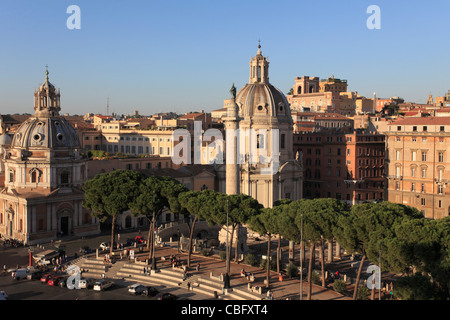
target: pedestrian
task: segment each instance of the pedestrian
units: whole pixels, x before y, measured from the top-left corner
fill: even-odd
[[[5,265],[4,263],[3,268],[3,269],[6,274],[7,268],[6,263]]]
[[[198,263],[196,267],[196,271],[198,272],[200,268],[200,263]]]
[[[187,288],[189,292],[190,291],[190,287],[191,285],[189,281],[187,284]]]

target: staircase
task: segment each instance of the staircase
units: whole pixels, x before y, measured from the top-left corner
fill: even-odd
[[[146,274],[143,270],[150,267],[144,262],[135,261],[137,262],[128,261],[120,266],[111,268],[109,272],[116,268],[113,276],[108,273],[108,277],[118,279],[129,280],[133,280],[140,283],[150,285],[163,285],[169,287],[176,287],[188,289],[188,283],[190,283],[189,290],[194,293],[201,293],[213,297],[226,300],[262,300],[262,296],[251,292],[245,288],[235,288],[224,290],[222,281],[217,277],[210,275],[209,278],[205,274],[193,272],[189,273],[187,279],[183,280],[184,273],[182,269],[178,268],[160,268],[155,272],[151,270]]]

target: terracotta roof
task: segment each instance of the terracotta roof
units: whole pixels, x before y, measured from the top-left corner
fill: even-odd
[[[391,123],[390,125],[450,125],[450,117],[409,117],[407,118],[399,119]]]
[[[188,113],[190,114],[186,114],[179,117],[179,119],[195,119],[200,117],[204,117],[206,115],[203,113]]]

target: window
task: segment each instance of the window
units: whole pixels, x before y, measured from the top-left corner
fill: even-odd
[[[416,168],[415,167],[411,167],[411,177],[415,177],[415,170]]]
[[[426,132],[427,130],[427,126],[423,126],[423,131]]]
[[[443,169],[438,169],[438,181],[441,182],[442,182],[443,176]]]
[[[440,126],[440,132],[444,132],[445,131],[445,127],[444,126]]]
[[[427,205],[426,204],[425,198],[421,198],[421,205],[423,206]]]
[[[440,163],[444,162],[444,152],[439,152],[438,159],[438,160]]]
[[[443,194],[443,186],[442,185],[438,185],[438,194],[441,195]]]
[[[422,168],[422,178],[426,178],[426,168]]]
[[[399,178],[401,174],[401,168],[402,167],[398,166],[396,168],[396,178]]]
[[[66,173],[62,173],[61,176],[61,184],[68,184],[69,182],[69,174],[65,172]]]
[[[400,151],[397,150],[396,153],[396,160],[400,160]]]
[[[425,184],[421,184],[421,192],[424,193],[425,191]]]
[[[411,186],[411,191],[414,192],[415,192],[415,183],[412,183]]]
[[[422,161],[425,161],[423,162],[427,161],[427,156],[426,152],[422,152]]]
[[[416,151],[412,151],[412,161],[417,161],[417,152]]]

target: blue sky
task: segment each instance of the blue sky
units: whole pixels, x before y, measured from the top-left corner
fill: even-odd
[[[335,77],[348,80],[350,90],[369,97],[376,91],[378,97],[400,96],[408,101],[425,102],[428,94],[443,96],[450,88],[450,67],[449,58],[450,0],[421,1],[347,0],[286,1],[250,0],[129,1],[79,0],[0,0],[0,113],[33,113],[33,92],[44,80],[45,65],[49,65],[50,81],[61,90],[62,112],[71,114],[106,113],[106,99],[110,99],[110,111],[126,115],[137,109],[142,114],[170,111],[181,113],[203,109],[209,111],[222,107],[232,83],[239,89],[247,83],[249,74],[248,63],[257,50],[258,39],[261,39],[262,51],[270,60],[270,82],[284,92],[288,92],[297,76]],[[81,30],[69,30],[65,24],[70,15],[66,11],[69,5],[78,5],[81,10]],[[365,24],[370,15],[366,11],[369,5],[378,5],[381,10],[381,30],[369,30]]]

